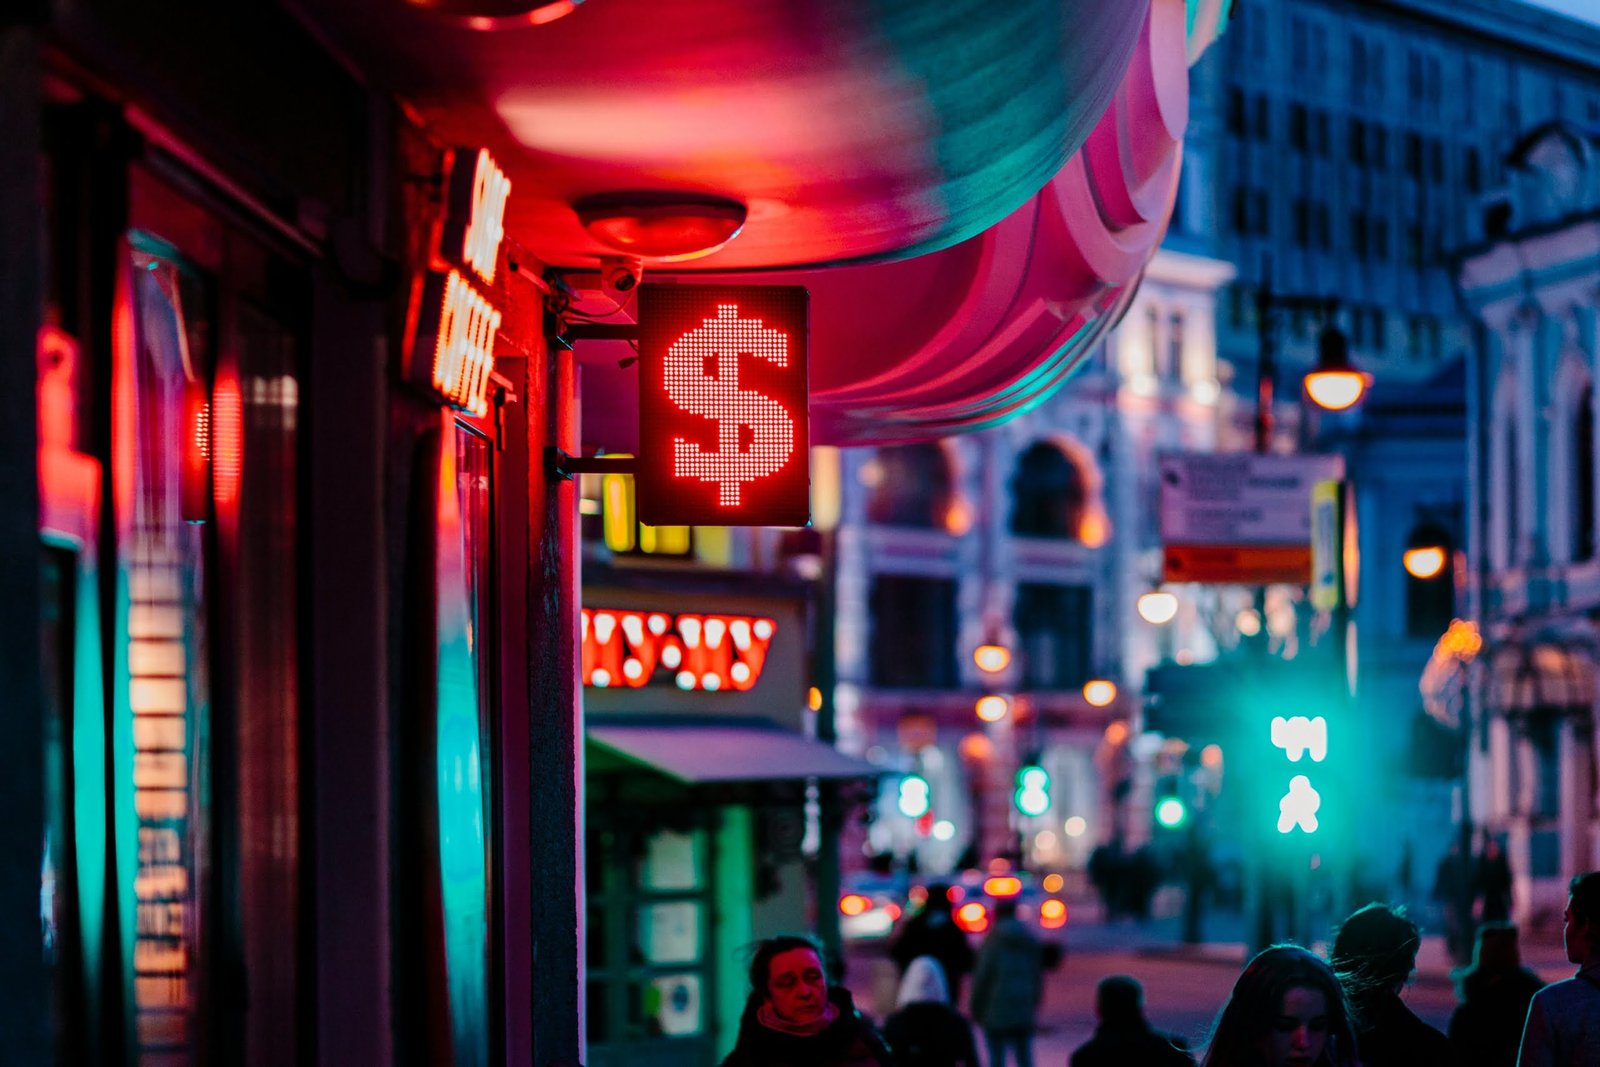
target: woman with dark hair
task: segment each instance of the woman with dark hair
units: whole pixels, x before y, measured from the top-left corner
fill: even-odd
[[[1354,1026],[1339,981],[1327,963],[1306,950],[1289,944],[1263,950],[1247,964],[1218,1018],[1202,1067],[1359,1067]]]
[[[889,1048],[870,1022],[857,1011],[847,989],[828,986],[820,948],[811,938],[800,936],[780,936],[757,942],[748,973],[750,990],[735,1047],[721,1067],[890,1067]]]

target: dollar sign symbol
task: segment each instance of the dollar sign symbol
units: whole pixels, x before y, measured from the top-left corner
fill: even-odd
[[[741,504],[741,484],[778,471],[794,451],[794,424],[784,407],[767,395],[739,388],[739,359],[744,353],[788,367],[788,337],[783,331],[765,328],[761,319],[739,317],[737,304],[719,304],[716,315],[683,335],[670,346],[664,362],[665,391],[680,409],[715,421],[719,427],[717,449],[708,451],[682,437],[674,439],[674,474],[718,483],[720,505],[734,508]]]

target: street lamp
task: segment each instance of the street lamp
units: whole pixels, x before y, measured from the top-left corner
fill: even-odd
[[[1332,312],[1331,306],[1327,312],[1329,319],[1320,331],[1318,342],[1319,355],[1317,365],[1303,378],[1306,393],[1314,403],[1325,410],[1336,411],[1346,410],[1360,401],[1371,381],[1371,376],[1355,368],[1351,361],[1346,336],[1331,322]]]
[[[1162,590],[1155,590],[1145,593],[1138,598],[1136,605],[1140,617],[1153,625],[1163,625],[1172,621],[1175,617],[1179,608],[1178,598],[1173,593]]]

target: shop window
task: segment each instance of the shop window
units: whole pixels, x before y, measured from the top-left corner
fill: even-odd
[[[1054,444],[1039,442],[1029,447],[1019,458],[1012,480],[1012,509],[1010,527],[1012,533],[1021,536],[1078,539],[1087,506],[1087,494],[1083,476],[1076,463]]]
[[[1029,689],[1052,690],[1076,689],[1089,679],[1092,659],[1092,592],[1089,586],[1034,583],[1018,583],[1013,620],[1020,644],[1020,665],[1024,686]]]
[[[866,467],[870,493],[867,503],[868,521],[874,524],[918,528],[945,528],[952,497],[952,474],[944,448],[935,442],[914,445],[880,448]]]
[[[1580,562],[1592,559],[1595,553],[1596,516],[1594,391],[1592,384],[1583,389],[1573,418],[1572,455],[1571,559]]]
[[[946,579],[881,574],[874,577],[870,598],[872,634],[870,667],[873,684],[881,688],[949,688],[957,684],[955,649],[957,633],[956,582]]]
[[[711,833],[697,824],[670,828],[628,825],[632,813],[615,821],[598,818],[587,834],[587,1028],[591,1062],[599,1067],[644,1062],[683,1063],[711,1061],[711,1020],[717,1001],[713,984],[712,872],[716,859]],[[689,816],[693,822],[704,821],[704,810]]]

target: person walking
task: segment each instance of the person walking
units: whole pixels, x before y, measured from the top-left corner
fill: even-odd
[[[885,1020],[882,1032],[892,1051],[894,1067],[980,1067],[970,1023],[950,1004],[947,984],[941,965],[932,956],[920,956],[911,961],[901,982],[895,1011]]]
[[[1326,961],[1295,945],[1277,945],[1259,952],[1245,967],[1218,1017],[1201,1067],[1361,1067],[1354,1024],[1340,982]]]
[[[1194,1067],[1194,1058],[1186,1049],[1178,1046],[1173,1038],[1153,1030],[1143,1012],[1143,986],[1131,976],[1114,975],[1102,979],[1097,985],[1095,1006],[1098,1023],[1093,1037],[1071,1054],[1068,1067]]]
[[[1578,875],[1570,882],[1568,903],[1565,914],[1564,939],[1567,960],[1580,968],[1576,976],[1547,986],[1533,995],[1519,1048],[1518,1067],[1592,1067],[1600,1057],[1600,870]]]
[[[903,978],[913,960],[921,956],[932,956],[940,963],[949,989],[951,1003],[959,1005],[963,981],[973,967],[974,953],[966,935],[955,922],[949,886],[937,883],[928,886],[926,899],[918,910],[907,922],[892,944],[890,954]]]
[[[1340,977],[1356,1019],[1363,1067],[1412,1067],[1421,1063],[1441,1067],[1454,1062],[1446,1036],[1421,1020],[1405,1004],[1399,995],[1414,971],[1420,936],[1417,926],[1405,914],[1403,908],[1374,903],[1359,909],[1346,919],[1335,936],[1330,962]]]
[[[1486,831],[1483,837],[1482,849],[1474,873],[1473,891],[1475,899],[1479,901],[1478,918],[1483,922],[1496,922],[1508,920],[1511,911],[1513,878],[1509,863],[1498,840]]]
[[[722,1062],[722,1067],[892,1067],[889,1047],[871,1023],[856,1009],[849,991],[840,986],[828,987],[820,946],[809,937],[786,935],[766,939],[756,944],[748,974],[750,988],[735,1047]]]
[[[1457,981],[1459,1003],[1450,1018],[1447,1034],[1458,1067],[1515,1067],[1519,1043],[1530,1001],[1544,983],[1538,975],[1521,965],[1517,926],[1507,923],[1495,923],[1479,928],[1472,966],[1460,972]]]
[[[1032,1040],[1036,1016],[1043,992],[1044,952],[1042,944],[1018,917],[1015,899],[1004,899],[995,904],[996,923],[978,952],[972,992],[972,1015],[984,1032],[989,1052],[988,1067],[1004,1067],[1007,1049],[1013,1049],[1017,1067],[1032,1067]]]

